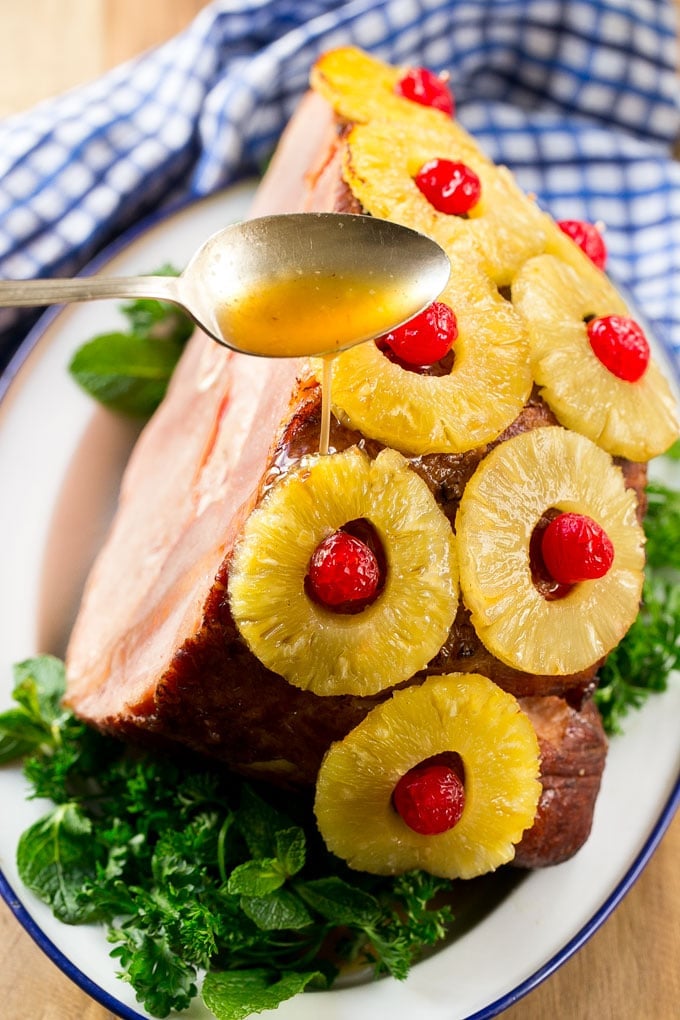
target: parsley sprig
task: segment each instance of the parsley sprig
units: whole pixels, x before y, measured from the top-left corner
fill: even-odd
[[[186,1008],[198,993],[219,1020],[241,1020],[307,988],[329,987],[345,962],[371,965],[375,971],[403,978],[423,948],[443,939],[451,918],[450,907],[431,904],[451,884],[417,871],[392,880],[353,873],[326,851],[315,829],[309,798],[265,792],[202,762],[141,753],[94,732],[61,708],[65,672],[59,660],[43,655],[15,666],[15,708],[0,715],[0,756],[7,761],[24,754],[24,769],[36,796],[51,798],[55,807],[21,835],[17,855],[20,878],[64,923],[104,922],[121,977],[130,982],[147,1011],[156,1017]]]

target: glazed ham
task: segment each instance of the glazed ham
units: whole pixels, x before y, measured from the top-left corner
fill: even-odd
[[[180,745],[222,761],[239,772],[291,785],[312,785],[327,747],[357,725],[376,703],[391,695],[322,697],[296,688],[263,666],[244,644],[230,614],[228,596],[230,555],[244,522],[274,479],[319,443],[320,389],[301,361],[252,358],[226,351],[198,333],[191,339],[163,404],[141,436],[125,474],[115,523],[89,578],[67,654],[68,704],[84,719],[104,731],[160,746]],[[571,756],[578,766],[569,773],[576,784],[580,751],[572,735],[586,727],[597,750],[590,759],[587,796],[571,798],[572,824],[551,824],[567,801],[551,794],[542,801],[540,821],[523,861],[546,864],[572,854],[587,835],[606,744],[593,706],[580,707],[593,682],[597,666],[572,677],[538,677],[503,666],[481,646],[462,606],[446,643],[426,672],[479,671],[516,696],[528,696],[545,749],[545,787],[549,785],[549,761],[558,761],[564,774]],[[342,128],[323,99],[310,92],[289,125],[253,204],[252,216],[285,211],[360,211],[340,173]],[[411,461],[452,521],[465,483],[490,446],[466,454],[417,457]],[[535,395],[507,434],[555,422],[547,407]],[[380,447],[335,422],[331,442],[337,450],[362,440],[370,454]],[[625,464],[627,482],[643,493],[644,468]]]

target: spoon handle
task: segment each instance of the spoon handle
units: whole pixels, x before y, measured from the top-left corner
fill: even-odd
[[[70,279],[47,279],[8,281],[0,281],[0,307],[40,306],[103,299],[135,298],[140,297],[153,298],[182,304],[177,277],[150,276],[136,277],[103,277],[93,276]]]

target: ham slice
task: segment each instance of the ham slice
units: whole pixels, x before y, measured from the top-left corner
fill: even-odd
[[[111,533],[91,573],[67,651],[68,703],[82,716],[98,726],[115,727],[127,717],[153,717],[156,686],[186,642],[196,638],[213,583],[249,510],[255,505],[279,437],[293,415],[305,386],[301,364],[294,360],[261,359],[226,351],[198,331],[192,338],[171,382],[167,397],[137,443],[123,480],[118,510]],[[331,112],[317,96],[309,92],[291,124],[255,200],[251,215],[263,215],[323,206],[326,180],[311,190],[304,179],[308,167],[322,164],[333,145],[335,131]]]
[[[67,703],[83,718],[104,731],[159,745],[183,746],[225,762],[242,773],[291,785],[313,784],[325,749],[355,726],[388,691],[367,699],[352,696],[320,697],[295,687],[262,666],[241,640],[230,613],[227,595],[231,551],[247,516],[258,503],[270,479],[319,442],[319,388],[301,361],[259,359],[226,351],[198,332],[190,341],[161,407],[143,432],[127,468],[112,529],[89,578],[67,653]],[[361,211],[340,176],[342,132],[325,100],[310,92],[288,126],[252,206],[252,216],[288,211]],[[551,718],[568,717],[569,725],[553,726],[552,758],[579,727],[579,705],[593,680],[595,668],[571,678],[532,677],[504,667],[484,651],[462,608],[448,640],[430,671],[481,670],[517,696],[549,695]],[[466,454],[413,458],[413,462],[452,519],[463,487],[486,448]],[[541,830],[549,833],[549,850],[533,846],[528,857],[541,864],[564,858],[564,848],[549,821],[550,798],[544,798]],[[534,396],[509,433],[554,421],[544,404]],[[338,450],[364,438],[335,423],[331,442]],[[589,774],[590,789],[596,788],[604,761],[604,742]],[[642,492],[644,469],[628,466],[630,484]],[[587,836],[590,816],[580,800],[578,832]],[[558,697],[570,688],[570,708]],[[571,854],[582,836],[567,843]],[[532,715],[542,717],[532,702]]]
[[[198,633],[211,584],[232,547],[242,521],[257,501],[273,438],[288,413],[298,384],[296,364],[284,361],[261,361],[225,352],[207,338],[195,335],[173,381],[169,396],[137,444],[124,477],[118,512],[110,535],[91,573],[68,649],[68,700],[79,713],[94,722],[126,713],[143,714],[149,711],[156,682],[168,667],[175,652]]]

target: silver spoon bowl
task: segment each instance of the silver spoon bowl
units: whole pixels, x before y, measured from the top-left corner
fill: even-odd
[[[326,213],[303,213],[260,217],[227,227],[210,237],[198,250],[180,276],[103,277],[0,281],[0,306],[38,306],[104,299],[151,298],[170,302],[182,308],[201,329],[220,344],[249,353],[283,356],[304,353],[320,355],[334,352],[381,335],[411,319],[437,298],[447,282],[451,268],[445,252],[431,239],[411,229],[370,216]],[[327,346],[318,338],[315,350],[258,349],[238,311],[239,302],[249,295],[265,293],[276,283],[299,280],[305,287],[306,300],[313,300],[313,283],[318,279],[337,281],[336,290],[347,306],[362,300],[372,314],[343,327],[342,339]],[[333,316],[334,308],[324,308],[327,316]],[[323,337],[323,317],[318,324]]]

